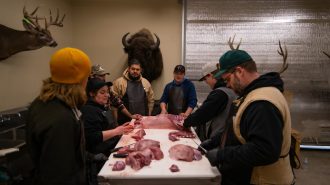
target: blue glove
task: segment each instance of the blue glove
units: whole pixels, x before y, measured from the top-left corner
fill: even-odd
[[[207,157],[209,161],[212,166],[218,166],[220,165],[219,154],[218,155],[219,151],[219,148],[215,148],[215,149],[210,150],[206,153],[206,157]]]

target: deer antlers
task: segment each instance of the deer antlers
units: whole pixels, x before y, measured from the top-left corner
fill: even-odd
[[[232,51],[233,50],[238,50],[242,40],[242,39],[241,37],[240,41],[236,47],[235,49],[234,44],[234,40],[236,35],[236,33],[231,41],[231,37],[229,38],[228,43],[228,44]]]
[[[57,9],[57,13],[55,21],[53,21],[51,9],[50,12],[50,19],[48,24],[46,18],[39,18],[36,14],[34,17],[34,15],[37,11],[39,8],[40,7],[36,7],[36,9],[30,14],[26,11],[26,7],[24,6],[23,10],[24,20],[25,21],[27,22],[35,28],[39,30],[41,30],[41,28],[38,22],[38,20],[45,20],[45,29],[48,30],[48,27],[52,25],[57,25],[55,26],[63,27],[63,22],[66,15],[64,14],[61,20],[59,22],[59,9]]]
[[[53,21],[52,14],[51,10],[49,8],[50,15],[50,19],[48,24],[46,18],[45,21],[45,28],[47,29],[49,26],[54,25],[61,27],[63,27],[63,22],[66,15],[64,14],[60,22],[59,19],[59,10],[57,7],[57,13],[55,21]]]
[[[283,58],[283,62],[282,67],[278,73],[280,73],[280,74],[284,72],[288,67],[287,58],[288,54],[286,46],[284,44],[284,52],[281,45],[281,43],[279,40],[279,49],[281,49],[276,51],[280,54],[278,55],[281,55]]]
[[[39,8],[40,7],[36,7],[34,11],[30,14],[26,11],[26,7],[24,5],[23,10],[24,19],[22,19],[31,25],[35,28],[39,30],[41,30],[41,28],[38,22],[38,20],[41,20],[46,18],[38,18],[37,14],[35,17],[34,15],[37,11]]]
[[[322,51],[329,59],[330,57],[330,55],[324,51]]]

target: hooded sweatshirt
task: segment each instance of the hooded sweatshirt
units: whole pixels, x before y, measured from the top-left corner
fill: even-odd
[[[121,77],[115,80],[113,83],[112,89],[115,95],[119,96],[120,99],[124,99],[123,98],[126,93],[127,87],[127,81],[131,81],[128,74],[128,69],[127,69],[123,72],[122,77]],[[154,93],[151,86],[150,82],[146,79],[141,76],[140,75],[140,79],[137,80],[140,81],[141,81],[142,85],[143,86],[146,93],[148,108],[149,112],[152,112],[154,104]]]

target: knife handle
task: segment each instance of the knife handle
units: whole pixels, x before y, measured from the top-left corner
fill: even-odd
[[[120,154],[117,153],[112,155],[114,156],[112,157],[117,158],[126,158],[128,155],[128,153],[124,153]]]

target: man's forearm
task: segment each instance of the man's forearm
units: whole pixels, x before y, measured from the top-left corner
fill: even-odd
[[[125,108],[127,107],[124,108],[120,111],[128,117],[132,119],[132,114]]]
[[[185,112],[186,117],[190,115],[193,110],[191,107],[188,107],[186,111]]]
[[[166,108],[166,104],[163,102],[161,103],[160,104],[161,112],[164,113],[168,112],[167,111]]]

